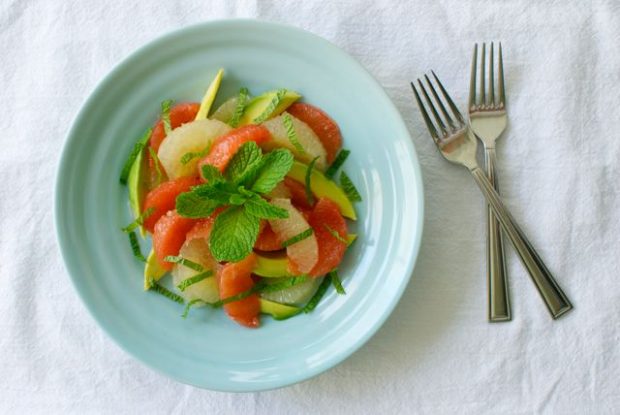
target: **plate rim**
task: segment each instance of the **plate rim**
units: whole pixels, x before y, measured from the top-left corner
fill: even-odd
[[[189,25],[168,31],[151,39],[120,59],[103,77],[99,79],[80,104],[78,112],[73,118],[64,139],[57,166],[55,178],[53,207],[54,231],[66,272],[78,297],[98,326],[114,343],[129,355],[152,370],[178,382],[204,389],[225,392],[252,392],[278,389],[311,379],[338,365],[355,353],[373,337],[391,315],[402,297],[410,281],[419,256],[424,228],[424,190],[422,173],[417,152],[410,133],[400,112],[379,82],[360,62],[338,46],[317,34],[295,26],[258,19],[244,18],[212,20]],[[88,114],[85,110],[103,90],[109,79],[113,78],[121,72],[137,57],[153,46],[177,36],[181,37],[195,31],[237,24],[289,30],[312,39],[339,55],[366,75],[375,91],[384,97],[389,106],[389,110],[395,114],[397,123],[394,127],[401,131],[403,136],[409,140],[402,140],[411,156],[406,159],[415,172],[415,186],[418,197],[415,202],[418,213],[415,223],[416,234],[412,241],[412,250],[405,268],[404,275],[395,291],[396,293],[373,326],[369,327],[358,340],[339,350],[337,354],[327,359],[320,365],[306,369],[302,374],[295,374],[287,377],[286,381],[272,382],[268,385],[240,382],[236,383],[251,386],[234,388],[200,384],[180,377],[152,364],[113,335],[107,324],[98,316],[95,305],[87,302],[75,276],[76,272],[70,258],[68,236],[59,230],[64,222],[61,211],[62,200],[60,196],[63,188],[62,179],[66,174],[70,149],[76,138],[76,130]]]

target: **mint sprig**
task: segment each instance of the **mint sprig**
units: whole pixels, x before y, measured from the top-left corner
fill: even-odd
[[[176,200],[176,210],[182,216],[193,218],[201,218],[211,216],[217,208],[223,209],[215,221],[209,239],[209,245],[214,258],[219,261],[237,262],[246,257],[252,250],[258,236],[260,220],[288,218],[288,211],[271,204],[261,196],[268,193],[283,180],[293,164],[293,154],[287,149],[277,149],[263,156],[262,152],[255,142],[247,142],[242,145],[231,159],[224,174],[211,165],[202,166],[202,174],[208,183],[193,187],[191,191],[179,195]]]

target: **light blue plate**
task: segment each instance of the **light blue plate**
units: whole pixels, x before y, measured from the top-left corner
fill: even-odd
[[[423,210],[422,180],[416,154],[399,113],[376,81],[352,58],[329,42],[299,29],[257,21],[234,20],[213,22],[187,28],[162,37],[142,48],[119,65],[99,85],[82,108],[71,129],[64,148],[57,178],[55,208],[56,228],[63,256],[76,290],[98,323],[122,348],[151,367],[181,382],[220,391],[255,391],[281,387],[309,378],[338,364],[365,343],[384,322],[400,298],[411,275],[421,241]],[[284,87],[299,91],[307,101],[324,109],[340,124],[346,148],[354,150],[344,166],[365,200],[356,206],[360,220],[350,228],[361,235],[340,268],[347,296],[339,296],[331,289],[313,313],[278,322],[265,317],[259,330],[246,329],[229,320],[221,310],[195,309],[185,321],[180,316],[184,308],[155,293],[142,291],[142,264],[133,258],[127,238],[119,229],[131,221],[125,188],[117,180],[124,161],[141,132],[156,120],[161,100],[198,101],[219,67],[227,69],[218,101],[236,93],[241,86],[247,86],[254,95],[269,89]]]

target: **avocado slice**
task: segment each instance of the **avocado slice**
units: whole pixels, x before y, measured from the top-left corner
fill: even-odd
[[[143,149],[138,155],[133,163],[129,173],[127,181],[130,207],[135,220],[141,215],[144,202],[148,189],[149,184],[148,171],[148,161],[146,157],[144,157],[145,149]],[[140,225],[140,232],[143,237],[145,236],[144,228]]]
[[[224,71],[223,69],[219,69],[215,77],[209,86],[202,100],[197,114],[195,120],[201,120],[206,119],[209,112],[214,101],[220,86]]]
[[[353,206],[341,188],[334,182],[323,175],[320,171],[313,169],[310,178],[311,191],[318,197],[327,197],[337,204],[342,215],[353,220],[357,219]],[[287,176],[301,183],[305,183],[305,178],[308,166],[302,163],[295,161]]]
[[[262,313],[271,315],[275,320],[284,320],[294,316],[300,313],[302,309],[298,307],[283,304],[267,300],[260,298],[260,312]]]
[[[144,291],[148,290],[152,287],[151,282],[157,281],[163,277],[167,272],[166,270],[161,267],[153,250],[151,250],[147,258],[144,270]]]
[[[288,271],[288,259],[286,255],[274,256],[267,256],[256,254],[257,259],[253,271],[253,273],[259,276],[267,278],[290,277],[295,276]]]
[[[302,96],[294,91],[283,89],[266,92],[250,100],[239,123],[240,126],[252,123],[259,123],[278,115]]]

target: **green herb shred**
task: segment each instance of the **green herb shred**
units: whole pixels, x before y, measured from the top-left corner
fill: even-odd
[[[326,224],[323,225],[330,234],[339,241],[343,243],[348,246],[349,242],[348,240],[344,238],[335,230],[328,225]]]
[[[258,117],[253,120],[254,123],[259,124],[268,119],[272,114],[278,106],[288,91],[285,89],[279,89],[274,97],[270,103],[265,109]]]
[[[146,263],[146,259],[142,253],[140,249],[140,247],[137,236],[136,235],[134,231],[128,233],[128,235],[131,247],[134,257],[135,257],[141,261]]]
[[[162,295],[175,302],[180,304],[184,304],[185,303],[184,299],[180,296],[172,292],[166,288],[159,284],[155,282],[153,282],[151,286],[150,290],[154,291],[161,295]]]
[[[316,307],[323,297],[328,288],[331,283],[331,276],[328,274],[321,283],[318,289],[314,295],[309,301],[303,308],[303,313],[309,313],[313,311]]]
[[[311,227],[307,229],[289,239],[285,241],[281,244],[283,248],[285,248],[296,243],[301,241],[309,237],[313,234],[313,230]]]
[[[177,285],[177,288],[181,291],[185,291],[186,288],[199,282],[205,280],[205,279],[214,275],[213,271],[209,270],[208,271],[200,273],[194,276],[181,281],[181,283]]]
[[[249,101],[249,90],[244,87],[240,89],[238,97],[237,102],[233,115],[230,120],[228,124],[232,127],[237,127]]]
[[[350,153],[350,151],[345,149],[342,149],[338,154],[334,160],[325,173],[325,177],[332,178],[340,167],[342,166],[348,157]]]
[[[345,295],[346,293],[342,285],[336,269],[334,269],[329,273],[331,280],[332,283],[337,293],[341,295]]]
[[[154,213],[155,209],[155,207],[151,207],[147,209],[142,213],[142,214],[131,223],[125,227],[121,229],[122,231],[127,233],[130,232],[134,230],[143,224],[146,219]]]
[[[343,170],[340,175],[340,183],[343,190],[350,201],[354,202],[358,202],[362,200],[361,196],[353,183],[347,174]]]
[[[180,316],[185,319],[188,316],[190,309],[191,308],[198,303],[208,304],[206,302],[200,299],[194,299],[192,300],[186,304],[182,315]]]
[[[197,263],[179,256],[168,256],[164,258],[164,261],[171,262],[171,263],[180,264],[184,266],[194,270],[198,272],[203,272],[204,270],[203,266]]]

